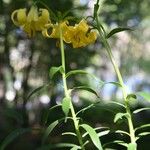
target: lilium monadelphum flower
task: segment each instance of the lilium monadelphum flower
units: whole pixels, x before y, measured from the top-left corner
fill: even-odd
[[[64,41],[67,43],[72,43],[74,49],[75,48],[84,47],[92,43],[96,40],[97,36],[97,33],[95,31],[91,31],[89,26],[86,21],[86,19],[85,21],[84,19],[80,21],[79,24],[74,25],[76,26],[69,26],[67,32],[65,32]]]
[[[37,10],[39,9],[35,6],[32,6],[27,14],[27,9],[25,8],[16,10],[12,13],[11,18],[13,22],[16,26],[20,26],[28,35],[29,37],[33,37],[34,36],[36,31],[42,31],[47,27],[44,25],[49,24],[50,24],[49,13],[47,9],[41,9]]]

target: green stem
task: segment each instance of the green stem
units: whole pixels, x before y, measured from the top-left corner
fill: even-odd
[[[62,77],[63,81],[64,90],[65,96],[66,97],[70,98],[69,92],[67,86],[66,76],[65,61],[65,54],[63,40],[62,30],[60,26],[59,25],[60,40],[61,56],[61,61],[63,69]],[[77,137],[80,145],[82,149],[83,150],[85,150],[84,145],[83,143],[81,134],[79,128],[79,122],[76,116],[76,114],[71,100],[70,105],[70,107],[73,120],[74,124]]]
[[[133,125],[131,113],[130,108],[128,101],[127,96],[126,88],[124,84],[123,79],[118,66],[115,61],[114,56],[113,56],[111,48],[106,38],[105,37],[101,28],[100,25],[98,18],[97,16],[96,19],[98,31],[100,35],[101,40],[103,43],[105,47],[109,57],[111,61],[113,66],[118,78],[118,80],[122,88],[122,91],[125,104],[126,108],[126,112],[128,115],[127,119],[128,121],[130,135],[131,143],[136,143],[135,133]]]

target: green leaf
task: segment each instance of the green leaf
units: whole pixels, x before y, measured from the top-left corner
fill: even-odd
[[[107,82],[103,84],[112,84],[118,87],[122,87],[122,85],[118,82]]]
[[[111,37],[113,35],[120,32],[128,30],[133,30],[131,28],[123,27],[120,27],[116,28],[110,31],[106,36],[107,39]]]
[[[99,150],[103,150],[100,140],[95,130],[90,126],[86,124],[81,124],[83,125],[79,125],[83,128],[84,128],[89,135],[93,143],[98,149]]]
[[[139,137],[144,136],[150,135],[150,132],[141,132],[143,133],[139,133],[138,136],[141,136]]]
[[[129,96],[128,94],[126,98],[129,100],[133,98],[133,99],[137,99],[137,96],[134,94],[129,94]]]
[[[124,105],[121,103],[113,101],[111,101],[107,103],[115,104],[124,108],[126,108],[125,105]]]
[[[43,85],[37,88],[32,91],[31,90],[31,94],[30,92],[26,99],[28,100],[30,97],[45,87],[49,85]]]
[[[84,112],[92,107],[94,107],[94,104],[92,104],[80,110],[76,113],[76,116],[81,113],[85,113]]]
[[[123,117],[127,118],[128,116],[128,114],[126,113],[118,113],[115,115],[114,122],[115,124],[118,120],[123,119]]]
[[[71,75],[80,74],[89,74],[89,73],[83,70],[75,70],[71,71],[66,74],[66,78],[70,77]]]
[[[21,128],[22,129],[17,129],[11,132],[2,142],[0,148],[0,150],[4,150],[10,143],[18,137],[23,134],[31,131],[31,129],[27,128],[29,129],[25,129]]]
[[[131,135],[127,132],[120,130],[116,130],[115,133],[116,133],[124,134],[129,136]]]
[[[64,132],[66,133],[62,133],[62,135],[71,135],[76,136],[76,134],[72,132]]]
[[[75,87],[71,90],[85,90],[94,94],[98,97],[99,97],[99,96],[95,90],[90,87],[84,86],[78,86],[80,87]]]
[[[127,149],[128,150],[136,150],[137,145],[135,144],[137,143],[129,143]]]
[[[61,66],[57,67],[51,67],[50,71],[49,72],[50,78],[52,79],[56,73],[60,72],[61,74],[63,71],[63,67]]]
[[[52,107],[47,110],[45,110],[47,111],[43,114],[42,119],[43,124],[46,124],[48,119],[49,114],[52,110],[56,110],[55,109],[60,107],[61,109],[62,105],[58,104],[60,105],[56,105]]]
[[[70,97],[65,97],[64,99],[63,97],[62,104],[62,109],[65,114],[66,118],[67,117],[69,112],[71,99]]]
[[[150,127],[150,124],[145,124],[140,126],[136,128],[135,127],[135,131],[145,128]]]
[[[106,135],[111,131],[109,130],[104,130],[106,131],[102,131],[98,133],[98,137],[101,137]]]
[[[93,129],[98,132],[97,130],[103,129],[107,129],[107,130],[100,131],[100,132],[96,134],[100,137],[105,135],[109,133],[110,131],[109,129],[108,131],[108,127],[98,127]],[[83,134],[82,137],[84,137],[89,134],[87,132]]]
[[[150,108],[142,108],[138,109],[132,112],[135,114],[141,112],[141,111],[150,110]]]
[[[150,93],[146,92],[144,92],[140,91],[142,92],[137,92],[136,94],[142,97],[146,100],[150,102]]]
[[[42,139],[42,146],[44,144],[49,135],[58,124],[60,122],[57,120],[55,121],[49,125],[45,131],[43,136]]]

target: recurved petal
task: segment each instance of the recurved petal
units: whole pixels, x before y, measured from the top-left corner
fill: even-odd
[[[27,18],[26,13],[26,9],[24,8],[25,9],[20,9],[16,10],[12,13],[11,18],[14,24],[18,26],[22,25],[26,22]]]
[[[44,29],[43,31],[42,29],[42,34],[44,37],[51,38],[51,34],[48,33],[48,29]]]
[[[48,28],[45,26],[50,26],[51,23],[49,18],[49,14],[48,10],[44,9],[40,9],[40,13],[41,13],[38,20],[35,24],[35,27],[37,31],[41,31],[45,28]]]
[[[83,19],[79,22],[80,23],[75,25],[76,30],[80,30],[86,33],[88,31],[89,27],[86,20],[84,19]]]
[[[95,31],[91,31],[89,34],[88,32],[87,43],[91,44],[91,43],[95,42],[95,41],[97,38],[97,33]]]
[[[32,6],[29,11],[27,18],[27,22],[31,22],[34,21],[32,22],[38,21],[38,11],[36,6]]]
[[[64,32],[63,38],[64,36],[64,41],[67,43],[71,43],[71,42],[74,37],[75,32],[75,28],[72,26],[68,26],[68,30],[67,28],[66,32]]]
[[[38,20],[40,20],[38,21],[44,23],[42,24],[50,23],[49,14],[48,10],[46,9],[39,9],[40,14],[41,13]]]

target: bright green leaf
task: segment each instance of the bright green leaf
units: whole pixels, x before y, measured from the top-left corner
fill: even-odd
[[[93,143],[98,149],[99,150],[103,150],[100,140],[95,130],[90,126],[86,124],[81,124],[83,125],[79,125],[83,128],[84,128],[89,135]]]
[[[65,114],[66,118],[67,117],[69,112],[71,99],[70,97],[65,97],[62,101],[62,109]]]
[[[128,114],[126,113],[118,113],[115,115],[114,122],[115,124],[118,120],[123,119],[123,117],[127,118],[128,116]]]
[[[102,131],[98,133],[98,136],[101,137],[106,135],[111,131],[109,130],[104,130],[106,131]]]
[[[136,128],[135,127],[135,131],[145,128],[150,127],[150,124],[145,124],[140,126]]]
[[[42,146],[44,144],[49,135],[58,124],[60,122],[57,120],[55,121],[48,126],[44,133],[42,140]]]
[[[141,132],[143,133],[139,133],[138,136],[141,136],[139,137],[144,136],[150,135],[150,132]]]
[[[150,110],[150,108],[142,108],[138,109],[132,112],[135,114],[141,112],[141,111]]]
[[[71,135],[76,136],[76,134],[72,132],[64,132],[66,133],[62,133],[62,135]]]
[[[124,134],[129,136],[131,135],[127,132],[120,130],[116,130],[115,133],[116,133]]]
[[[116,28],[110,31],[111,32],[107,34],[106,37],[107,38],[109,38],[113,35],[120,32],[128,30],[133,30],[131,28],[123,27],[120,27]]]
[[[10,143],[21,135],[23,134],[31,131],[31,129],[27,128],[29,129],[25,129],[21,128],[22,129],[17,129],[11,132],[2,142],[0,146],[0,150],[4,150]]]

